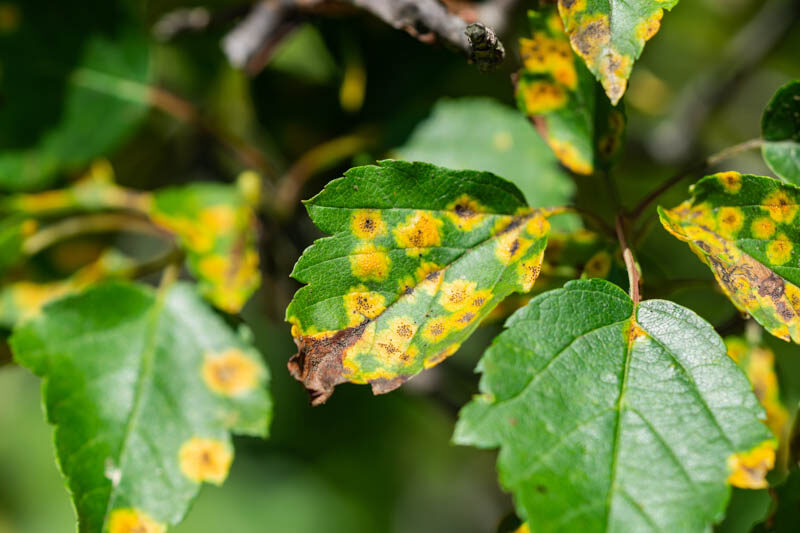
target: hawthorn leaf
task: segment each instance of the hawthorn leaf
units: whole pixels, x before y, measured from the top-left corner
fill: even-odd
[[[583,60],[588,68],[601,83],[612,104],[616,105],[625,92],[634,61],[639,58],[646,42],[659,31],[664,10],[671,10],[679,0],[629,0],[621,3],[611,0],[558,0],[558,7],[573,49]]]
[[[210,183],[198,183],[155,191],[148,213],[156,224],[177,234],[186,253],[189,269],[198,279],[199,289],[214,305],[230,313],[238,313],[260,284],[259,258],[256,243],[258,232],[257,221],[254,211],[240,180],[239,187]]]
[[[751,383],[755,394],[767,414],[767,424],[776,439],[781,440],[785,435],[789,415],[780,398],[780,390],[775,369],[775,357],[773,351],[767,347],[752,343],[741,337],[726,337],[725,342],[728,355],[739,365]]]
[[[403,146],[395,150],[398,156],[409,161],[424,161],[454,169],[467,169],[487,171],[500,176],[507,176],[523,193],[529,205],[533,207],[544,207],[569,204],[576,188],[568,174],[562,170],[550,150],[534,131],[526,119],[513,109],[489,98],[462,98],[458,99],[442,99],[436,103],[429,118],[420,123]],[[567,229],[575,229],[580,225],[573,219]],[[561,221],[556,219],[554,226]]]
[[[178,284],[158,293],[144,286],[126,283],[105,283],[50,304],[41,315],[18,327],[10,340],[16,361],[43,378],[44,407],[49,422],[55,426],[56,455],[76,509],[79,533],[164,532],[167,525],[180,522],[203,482],[222,484],[233,457],[231,433],[267,436],[272,404],[266,389],[269,374],[258,353],[207,307],[190,285]]]
[[[533,298],[529,305],[515,313],[479,363],[481,392],[461,411],[453,441],[483,448],[500,447],[498,468],[501,484],[513,493],[518,513],[536,531],[646,532],[653,531],[703,532],[722,515],[731,485],[754,488],[766,487],[764,476],[774,463],[776,442],[759,418],[764,415],[743,373],[726,354],[724,343],[711,326],[693,312],[669,301],[649,300],[636,307],[626,293],[606,280],[579,280]]]
[[[457,171],[422,163],[383,161],[377,166],[353,167],[342,178],[330,182],[321,193],[305,203],[313,221],[322,231],[333,236],[318,240],[302,254],[291,275],[306,285],[297,292],[286,313],[299,352],[289,360],[290,373],[308,389],[314,405],[325,403],[338,383],[370,383],[375,394],[391,391],[425,368],[432,367],[454,353],[490,311],[510,293],[530,291],[540,270],[549,224],[543,211],[527,207],[521,192],[512,184],[488,172]]]
[[[773,97],[766,108],[762,117],[762,137],[764,141],[762,148],[762,154],[766,163],[776,175],[790,182],[800,185],[800,80],[795,80],[781,87]]]
[[[729,172],[722,172],[703,178],[690,189],[692,197],[673,209],[667,210],[659,207],[659,215],[663,226],[678,239],[685,241],[700,259],[709,266],[723,291],[738,309],[749,314],[770,333],[786,341],[800,342],[800,228],[797,217],[800,188],[772,178]]]
[[[14,103],[5,107],[0,118],[0,188],[12,191],[38,189],[52,184],[62,172],[74,172],[97,156],[109,152],[134,131],[149,109],[151,67],[150,48],[146,33],[140,24],[116,2],[88,0],[79,4],[38,0],[4,3],[11,25],[0,34],[0,54],[3,58],[3,75],[0,81],[0,93],[5,101]],[[64,31],[65,20],[70,21],[70,31]]]
[[[532,30],[532,37],[520,39],[520,50],[523,67],[517,76],[515,93],[519,109],[531,118],[541,135],[564,166],[577,174],[591,174],[598,168],[607,168],[614,162],[622,147],[626,121],[623,109],[612,107],[591,74],[572,51],[561,20],[554,7],[528,12]]]

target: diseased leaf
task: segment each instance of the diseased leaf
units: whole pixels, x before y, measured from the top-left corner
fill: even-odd
[[[240,188],[221,184],[198,183],[189,185],[161,190],[154,193],[149,214],[155,223],[177,234],[188,256],[189,269],[198,279],[200,291],[219,308],[232,313],[238,312],[260,284],[259,258],[256,246],[256,238],[258,234],[257,220],[244,191]]]
[[[189,270],[198,279],[200,291],[216,306],[230,313],[238,312],[260,284],[259,258],[255,243],[258,235],[257,219],[252,206],[258,202],[256,178],[249,173],[243,173],[236,186],[212,183],[198,183],[158,190],[152,193],[123,188],[113,183],[113,169],[106,163],[93,165],[89,175],[68,188],[40,193],[11,195],[2,201],[2,208],[33,217],[61,215],[76,211],[94,211],[121,210],[137,213],[150,218],[154,224],[176,235],[186,253]]]
[[[487,448],[501,447],[497,465],[502,485],[514,494],[518,514],[536,531],[647,532],[652,531],[704,532],[720,517],[729,493],[729,483],[744,487],[764,487],[766,472],[773,466],[775,442],[759,417],[764,414],[743,374],[726,354],[724,343],[709,324],[689,310],[667,301],[649,300],[635,308],[631,299],[619,288],[603,280],[579,280],[534,298],[528,306],[515,313],[479,363],[481,393],[461,411],[454,438],[457,443]]]
[[[116,2],[88,0],[79,4],[33,0],[10,3],[8,9],[14,10],[13,24],[0,34],[0,54],[3,58],[3,74],[0,80],[0,93],[7,104],[0,118],[0,188],[15,191],[41,188],[54,182],[60,173],[76,171],[95,157],[113,149],[130,133],[145,115],[149,107],[150,52],[146,34]],[[64,20],[70,21],[70,31],[64,31]]]
[[[168,524],[179,523],[202,482],[223,483],[233,456],[230,433],[266,436],[271,414],[271,402],[264,387],[269,376],[257,352],[240,338],[196,296],[191,286],[179,284],[158,295],[144,286],[109,282],[49,305],[40,316],[17,328],[11,340],[15,360],[43,378],[44,403],[48,420],[56,426],[55,439],[58,461],[74,501],[81,533],[163,532]]]
[[[291,275],[307,285],[298,291],[286,312],[299,351],[289,362],[290,371],[310,392],[314,404],[324,403],[338,383],[371,383],[374,394],[391,391],[423,369],[434,366],[456,351],[482,320],[508,294],[530,290],[539,273],[549,225],[542,212],[527,207],[520,191],[513,185],[487,172],[455,171],[423,163],[384,161],[378,165],[353,168],[306,203],[310,216],[321,230],[334,236],[319,240],[304,252]]]
[[[724,292],[737,308],[748,313],[771,334],[787,341],[800,342],[800,227],[797,223],[798,201],[800,197],[800,188],[771,178],[740,174],[736,172],[723,172],[704,178],[692,187],[692,198],[671,210],[658,209],[661,221],[665,228],[680,240],[686,241],[701,260],[709,266]]]
[[[574,51],[582,58],[589,69],[601,83],[612,104],[616,105],[624,94],[634,61],[639,58],[646,41],[653,37],[660,28],[663,10],[669,10],[677,4],[679,0],[629,0],[621,3],[611,0],[558,0],[558,7]]]
[[[434,107],[430,117],[418,125],[405,145],[395,150],[399,157],[411,161],[424,161],[454,169],[467,169],[487,171],[500,176],[507,176],[523,193],[529,205],[533,207],[544,207],[569,204],[576,185],[560,167],[550,150],[534,131],[526,119],[513,109],[487,98],[463,98],[458,100],[442,99]],[[579,225],[574,218],[566,229],[576,229]]]
[[[761,126],[764,143],[762,147],[762,153],[765,161],[773,172],[780,177],[795,184],[800,185],[800,81],[796,80],[781,87],[773,97],[764,112]]]
[[[521,57],[524,65],[516,80],[516,98],[520,110],[531,118],[542,136],[565,167],[579,174],[591,174],[598,168],[606,168],[612,163],[622,147],[626,120],[623,110],[611,106],[591,74],[572,51],[560,17],[554,8],[547,8],[539,12],[529,12],[533,33],[530,39],[524,38],[520,40]]]
[[[780,399],[780,391],[774,363],[775,357],[772,351],[768,347],[752,344],[740,337],[727,337],[725,341],[728,354],[742,369],[753,387],[754,393],[767,413],[767,424],[777,440],[782,440],[785,434],[789,414]]]

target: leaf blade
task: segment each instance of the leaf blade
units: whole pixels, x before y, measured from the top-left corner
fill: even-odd
[[[728,458],[763,444],[774,454],[769,434],[757,418],[761,411],[745,378],[725,353],[722,341],[708,324],[691,312],[667,301],[645,301],[634,312],[633,303],[621,290],[602,280],[572,281],[562,289],[540,295],[513,316],[480,363],[482,393],[463,409],[453,438],[456,443],[499,448],[498,469],[502,485],[514,493],[518,513],[542,531],[568,531],[578,527],[594,531],[703,531],[719,515],[727,498]],[[716,386],[724,380],[727,386],[724,390]]]
[[[772,171],[778,176],[794,184],[800,184],[800,80],[794,80],[781,87],[771,99],[762,116],[761,129],[764,142],[762,146],[762,154],[765,161]]]

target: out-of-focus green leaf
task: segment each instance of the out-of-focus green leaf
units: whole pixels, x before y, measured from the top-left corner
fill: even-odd
[[[612,107],[591,74],[572,51],[556,8],[547,8],[539,12],[529,12],[533,37],[521,39],[520,45],[523,67],[518,76],[516,86],[516,97],[520,110],[530,117],[543,137],[564,166],[578,174],[591,174],[598,168],[606,168],[612,163],[622,147],[626,120],[623,110]]]
[[[0,188],[14,191],[38,188],[51,184],[60,172],[77,170],[96,156],[108,152],[130,133],[148,109],[149,90],[146,86],[150,71],[150,52],[145,32],[114,2],[92,0],[78,4],[27,0],[8,4],[16,11],[15,25],[0,34],[0,55],[3,59],[0,92],[5,103],[0,120]]]
[[[764,111],[761,128],[764,141],[762,152],[765,161],[775,174],[793,183],[800,185],[800,81],[796,80],[781,87],[773,97]]]
[[[644,532],[651,531],[704,532],[722,514],[731,484],[753,488],[766,486],[764,475],[773,466],[775,442],[759,417],[764,414],[746,379],[726,353],[724,343],[709,324],[689,310],[667,301],[651,300],[635,305],[623,291],[604,280],[581,280],[539,296],[510,318],[504,331],[480,361],[481,393],[461,411],[454,438],[457,443],[486,447],[501,447],[498,464],[501,483],[514,494],[518,513],[540,531]]]
[[[0,275],[4,274],[7,270],[17,264],[23,258],[23,245],[25,238],[31,235],[36,230],[37,226],[36,221],[23,215],[3,217],[0,221]]]
[[[639,58],[646,42],[659,31],[664,9],[669,10],[677,4],[679,0],[630,0],[623,2],[616,2],[612,0],[558,0],[559,11],[574,50],[582,58],[589,69],[601,83],[612,103],[616,105],[624,94],[634,61]]]
[[[800,470],[795,466],[790,472],[785,481],[774,488],[773,496],[774,502],[768,517],[752,529],[752,533],[796,533],[800,520]]]
[[[771,178],[741,174],[737,172],[723,172],[704,178],[691,188],[692,198],[671,210],[658,209],[662,224],[674,236],[688,243],[701,260],[709,266],[724,292],[737,308],[751,315],[771,334],[788,341],[800,342],[800,228],[797,217],[800,200],[800,188]]]
[[[726,337],[725,342],[728,354],[737,363],[747,376],[752,385],[756,395],[767,414],[767,424],[777,439],[782,440],[785,435],[786,426],[788,419],[788,412],[781,401],[779,384],[775,370],[775,355],[768,347],[750,343],[746,339],[739,337]]]
[[[337,76],[337,64],[326,45],[318,29],[310,24],[304,24],[296,30],[280,44],[271,58],[268,68],[294,75],[308,82],[323,84],[333,82]]]
[[[500,301],[513,292],[529,292],[539,273],[549,225],[542,212],[527,207],[520,191],[512,184],[487,172],[454,171],[424,163],[385,161],[378,166],[357,167],[327,185],[323,191],[306,203],[311,218],[322,231],[334,236],[319,240],[304,252],[291,275],[307,285],[298,291],[286,312],[299,351],[289,363],[293,375],[305,385],[316,405],[325,402],[339,382],[370,383],[375,394],[391,391],[422,370],[434,366],[455,352],[481,321]]]
[[[188,264],[191,271],[197,278],[201,292],[218,307],[230,313],[238,312],[260,284],[259,258],[256,243],[258,232],[257,221],[251,205],[242,188],[228,185],[205,183],[198,183],[185,186],[166,189],[155,192],[149,212],[155,223],[177,234],[188,256]]]
[[[395,150],[399,157],[411,161],[424,161],[454,169],[468,169],[488,171],[508,178],[521,190],[531,207],[548,207],[568,204],[575,190],[574,184],[568,175],[559,167],[555,158],[545,144],[536,134],[527,120],[512,109],[496,101],[489,99],[470,98],[454,100],[448,99],[440,100],[434,107],[430,117],[419,124],[405,144]],[[570,227],[577,227],[577,221],[573,220]]]
[[[16,360],[43,378],[44,401],[48,420],[56,426],[55,439],[58,460],[74,501],[81,533],[165,532],[166,525],[179,523],[202,482],[223,483],[233,457],[230,433],[266,436],[271,415],[271,403],[265,388],[269,375],[257,352],[234,333],[195,294],[190,286],[179,284],[157,294],[141,285],[110,283],[97,286],[80,295],[67,297],[46,307],[42,315],[16,329],[11,342]]]

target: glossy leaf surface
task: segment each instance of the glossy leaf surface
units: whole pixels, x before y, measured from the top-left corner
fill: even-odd
[[[795,80],[781,87],[773,97],[764,112],[762,119],[762,137],[764,141],[762,151],[764,159],[772,171],[780,177],[792,183],[800,185],[800,81]]]
[[[558,7],[574,51],[581,57],[589,69],[601,83],[611,102],[616,105],[625,92],[634,61],[639,58],[646,42],[659,31],[664,9],[669,10],[677,4],[679,0],[630,0],[623,2],[608,0],[558,0]]]
[[[378,166],[351,168],[344,177],[330,182],[322,192],[306,203],[311,218],[323,232],[334,235],[318,241],[304,252],[291,275],[307,285],[298,291],[286,312],[299,351],[288,364],[292,373],[309,391],[315,404],[325,402],[339,382],[370,383],[375,394],[391,391],[419,372],[440,362],[456,351],[486,315],[509,293],[530,291],[539,273],[549,225],[542,212],[527,207],[518,188],[488,172],[455,171],[423,163],[385,161]]]
[[[531,118],[542,136],[565,167],[579,174],[591,174],[598,168],[605,168],[612,162],[622,147],[626,119],[622,110],[611,106],[591,74],[573,52],[558,13],[554,7],[537,12],[530,12],[532,37],[520,39],[520,50],[523,67],[516,80],[516,97],[519,109]]]
[[[662,224],[674,236],[688,243],[701,260],[709,266],[726,295],[741,311],[749,313],[771,334],[788,341],[800,342],[800,227],[797,216],[800,188],[771,178],[728,172],[723,172],[704,178],[692,187],[692,198],[671,210],[659,209]]]
[[[774,462],[774,444],[766,427],[758,418],[764,414],[744,375],[726,354],[724,344],[713,328],[694,313],[671,302],[656,300],[642,302],[637,309],[621,289],[603,280],[573,281],[561,289],[543,293],[514,315],[479,363],[481,393],[461,411],[454,438],[457,443],[500,449],[498,465],[501,484],[514,495],[519,517],[530,520],[531,531],[645,532],[650,531],[703,532],[720,517],[728,496],[729,482],[750,487],[764,487],[764,475]]]
[[[177,285],[159,295],[144,286],[112,283],[96,286],[77,296],[67,297],[45,308],[42,315],[18,328],[11,339],[16,360],[43,378],[44,404],[48,420],[54,425],[58,461],[73,498],[81,533],[163,532],[168,524],[179,523],[203,481],[218,484],[225,480],[233,455],[230,433],[266,436],[272,408],[265,386],[269,376],[258,355],[198,298],[191,286]]]

